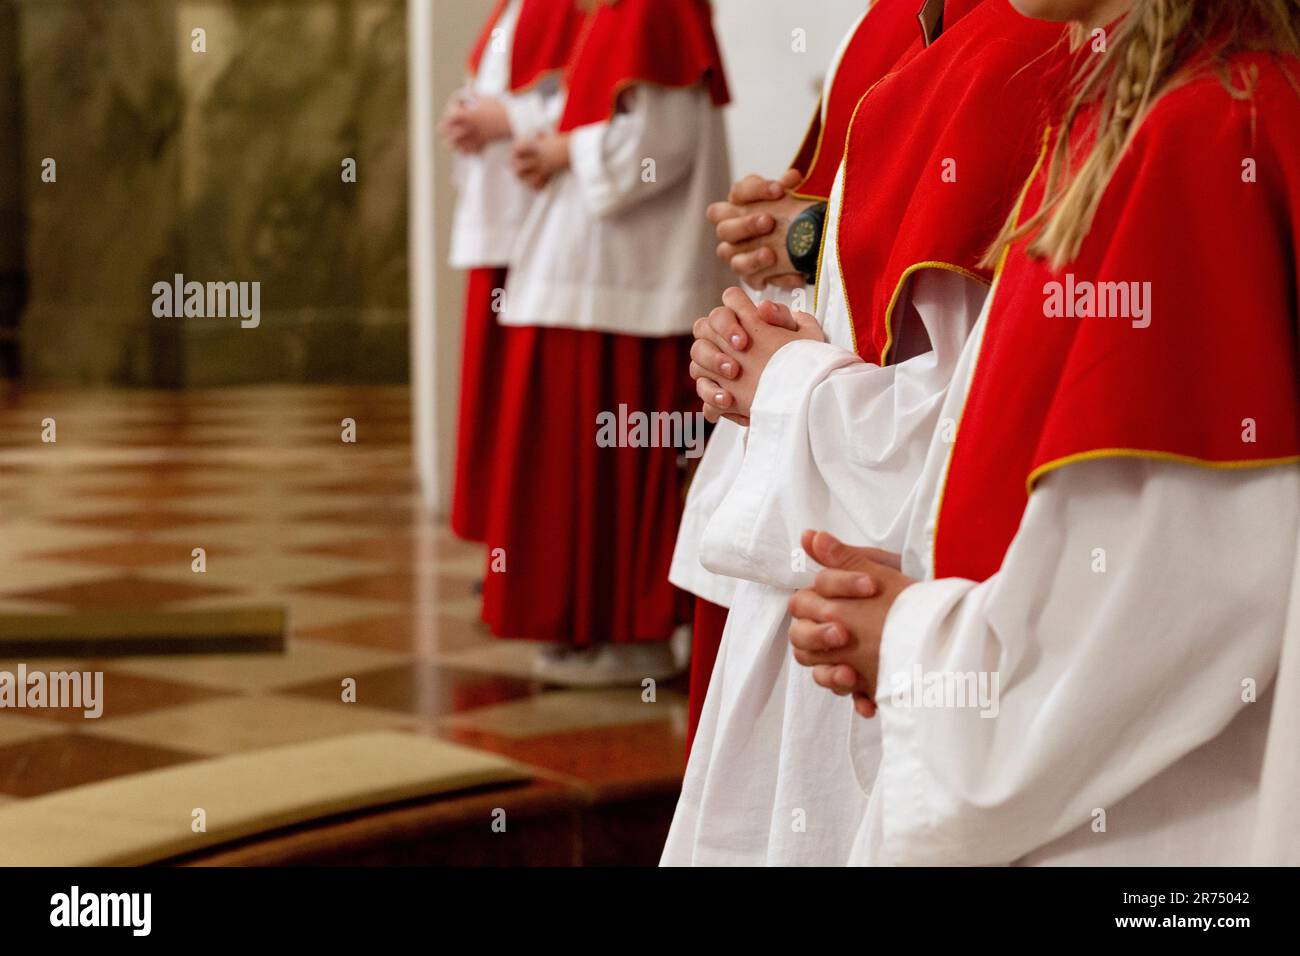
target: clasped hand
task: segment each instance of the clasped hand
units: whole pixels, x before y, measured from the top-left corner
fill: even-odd
[[[806,531],[801,539],[805,552],[824,567],[811,587],[800,590],[792,598],[788,606],[793,619],[788,635],[796,662],[811,669],[814,682],[838,695],[853,697],[856,712],[865,719],[876,716],[880,651],[886,618],[901,593],[916,582],[900,572],[901,556],[877,549],[846,546],[828,532]]]
[[[761,375],[776,352],[786,344],[801,339],[824,341],[822,330],[813,316],[806,313],[794,313],[786,306],[769,300],[756,305],[742,288],[732,287],[724,293],[723,304],[694,323],[690,371],[707,420],[715,423],[721,416],[747,426]]]
[[[708,220],[714,224],[718,241],[717,254],[743,282],[758,290],[770,285],[793,290],[804,285],[805,281],[792,264],[786,242],[788,228],[795,218],[815,203],[790,193],[804,180],[801,172],[791,169],[778,180],[768,180],[756,175],[747,176],[734,184],[727,201],[713,203],[707,210]]]

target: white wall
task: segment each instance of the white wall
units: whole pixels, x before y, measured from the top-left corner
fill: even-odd
[[[715,25],[723,48],[734,100],[728,116],[734,167],[739,174],[754,172],[776,175],[784,171],[799,146],[818,99],[825,72],[844,35],[867,6],[867,0],[714,0]],[[807,52],[794,51],[794,31],[805,31]]]

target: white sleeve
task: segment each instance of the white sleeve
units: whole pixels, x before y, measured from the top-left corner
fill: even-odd
[[[1035,491],[999,573],[981,584],[950,578],[916,585],[903,592],[888,616],[882,642],[878,690],[884,754],[876,786],[885,852],[892,863],[976,865],[1010,862],[1090,821],[1094,808],[1111,806],[1183,756],[1217,736],[1244,707],[1243,681],[1254,680],[1262,696],[1276,673],[1299,524],[1300,468],[1282,467],[1251,471],[1210,470],[1166,462],[1110,459],[1077,463],[1049,475]],[[987,678],[988,707],[927,706],[910,691],[918,675],[925,681]]]
[[[544,83],[518,94],[506,94],[500,99],[505,108],[513,139],[524,139],[552,130],[558,122],[563,103],[563,96],[548,92]]]
[[[698,146],[701,99],[709,95],[700,88],[673,89],[639,85],[624,92],[624,108],[608,121],[575,129],[570,136],[570,163],[590,214],[600,217],[614,215],[651,198],[686,177],[692,168]]]
[[[1300,866],[1300,815],[1296,809],[1296,796],[1300,791],[1300,749],[1296,742],[1296,728],[1300,727],[1300,553],[1296,553],[1296,574],[1292,582],[1286,631],[1275,688],[1269,735],[1260,784],[1260,798],[1252,858],[1253,865]]]
[[[917,314],[928,332],[932,350],[886,367],[865,363],[853,352],[820,342],[796,341],[781,348],[763,371],[751,411],[748,439],[742,469],[707,527],[701,556],[709,570],[787,589],[807,583],[799,537],[805,529],[827,530],[852,543],[901,552],[921,473],[966,336],[986,297],[985,286],[946,271],[933,276],[912,300],[921,303]]]

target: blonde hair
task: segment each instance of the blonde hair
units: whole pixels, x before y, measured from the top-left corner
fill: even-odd
[[[1124,152],[1158,97],[1186,78],[1180,75],[1195,57],[1218,70],[1221,81],[1232,95],[1243,98],[1251,95],[1251,77],[1243,77],[1239,87],[1228,73],[1226,59],[1233,54],[1257,49],[1300,57],[1300,0],[1135,0],[1132,9],[1107,39],[1104,53],[1087,58],[1076,73],[1074,95],[1062,118],[1048,168],[1044,202],[1036,214],[1019,225],[1013,212],[986,258],[986,266],[995,263],[1006,246],[1035,231],[1028,252],[1059,268],[1076,257],[1090,228],[1103,195]],[[1098,105],[1095,136],[1084,155],[1073,155],[1070,136],[1082,112]],[[1074,43],[1092,42],[1076,29]]]

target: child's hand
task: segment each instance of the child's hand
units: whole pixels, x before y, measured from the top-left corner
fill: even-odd
[[[819,573],[813,587],[798,591],[789,604],[794,620],[788,634],[796,662],[812,669],[815,682],[839,695],[853,694],[855,710],[863,717],[872,718],[877,710],[874,698],[878,682],[879,650],[886,617],[900,593],[915,582],[898,571],[900,556],[877,549],[850,547],[826,532],[805,531],[802,541],[805,551],[826,569]]]
[[[693,330],[696,340],[692,348],[691,376],[696,379],[697,393],[703,401],[706,418],[712,421],[724,416],[746,426],[761,375],[771,358],[782,346],[797,339],[824,341],[824,336],[814,317],[806,313],[792,313],[786,306],[769,301],[756,305],[742,289],[732,287],[723,296],[724,305],[696,322]]]
[[[478,153],[488,143],[509,138],[511,133],[508,116],[504,107],[500,102],[490,98],[478,98],[471,100],[457,97],[449,104],[438,126],[438,131],[450,147],[462,153],[471,154]]]
[[[711,204],[707,213],[709,221],[715,225],[719,244],[717,254],[743,280],[758,290],[769,284],[784,288],[799,288],[806,281],[792,266],[786,244],[786,232],[791,222],[813,203],[793,196],[788,192],[803,180],[802,174],[792,168],[778,180],[767,180],[756,175],[748,176],[734,184],[728,201]]]
[[[512,165],[517,176],[526,184],[536,190],[543,189],[555,175],[570,166],[568,134],[550,133],[515,142],[512,157]]]

